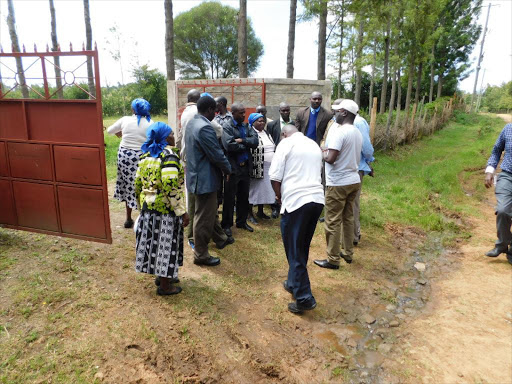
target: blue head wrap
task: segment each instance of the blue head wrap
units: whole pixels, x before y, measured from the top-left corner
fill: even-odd
[[[200,97],[208,96],[209,97],[213,98],[213,96],[207,92],[203,92],[205,93],[201,93]]]
[[[147,130],[146,134],[147,138],[146,142],[142,145],[141,149],[144,153],[149,152],[151,157],[157,158],[166,146],[167,144],[166,138],[171,134],[172,128],[166,124],[162,122],[157,122],[150,125]]]
[[[253,123],[259,119],[260,118],[265,117],[262,114],[258,113],[251,113],[249,116],[248,121],[250,126],[252,127]]]
[[[137,98],[132,101],[131,106],[134,111],[134,112],[137,117],[138,124],[140,124],[141,117],[144,116],[149,123],[151,120],[150,112],[151,106],[149,102],[142,98]]]

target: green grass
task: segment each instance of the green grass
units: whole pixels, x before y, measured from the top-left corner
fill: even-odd
[[[105,142],[106,146],[105,151],[107,174],[108,180],[115,180],[117,173],[117,153],[118,149],[121,139],[114,135],[109,135],[105,130],[104,134]],[[103,120],[103,125],[107,128],[115,122],[121,117],[119,116],[113,116],[109,117],[105,117]],[[152,120],[156,122],[159,121],[163,122],[168,123],[168,117],[165,115],[158,115],[156,116],[152,116]]]
[[[376,154],[377,161],[374,165],[376,178],[365,177],[363,188],[363,203],[361,220],[363,226],[381,228],[388,223],[415,226],[427,231],[455,231],[459,229],[455,223],[447,218],[447,214],[471,214],[472,204],[462,189],[459,177],[465,170],[482,168],[482,185],[483,183],[483,170],[497,136],[504,125],[500,118],[463,113],[456,110],[453,120],[442,130],[414,144],[400,148],[394,152]]]

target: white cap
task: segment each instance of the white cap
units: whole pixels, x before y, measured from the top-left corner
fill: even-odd
[[[352,100],[346,99],[344,99],[340,104],[336,105],[332,105],[332,110],[339,110],[343,109],[355,115],[357,115],[359,108],[357,104]]]

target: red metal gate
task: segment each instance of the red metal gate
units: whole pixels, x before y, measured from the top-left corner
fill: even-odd
[[[50,52],[41,53],[0,53],[0,226],[106,243],[112,243],[109,215],[102,116],[101,93],[97,51],[61,52]],[[82,75],[88,59],[93,61],[95,98],[84,85],[92,79]],[[56,67],[61,71],[62,86],[57,87],[57,75],[50,77]],[[62,89],[72,89],[72,95],[83,99],[63,98]],[[26,83],[21,84],[17,63],[21,62]],[[60,66],[54,61],[57,55],[60,60]],[[25,87],[25,96],[18,94]]]

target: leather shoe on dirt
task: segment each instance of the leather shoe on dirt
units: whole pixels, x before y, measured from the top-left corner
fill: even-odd
[[[226,246],[234,243],[234,238],[232,237],[228,237],[225,242],[219,245],[217,243],[216,248],[221,249],[225,248]]]
[[[249,216],[248,219],[249,222],[253,224],[256,224],[257,226],[258,222],[254,216]]]
[[[303,311],[315,309],[317,305],[316,300],[312,305],[308,306],[304,306],[297,303],[298,302],[293,302],[288,304],[288,310],[293,313],[298,314],[302,313]]]
[[[220,259],[215,257],[209,256],[208,258],[204,259],[194,259],[194,264],[198,265],[211,266],[216,266],[220,264]]]
[[[232,233],[231,228],[227,227],[225,228],[223,228],[224,233],[229,237],[232,237]]]
[[[496,247],[486,253],[485,255],[489,257],[496,257],[503,253],[507,253],[505,252],[508,250],[504,249],[503,250]]]
[[[314,264],[323,268],[334,269],[339,269],[339,266],[337,265],[331,264],[328,260],[324,259],[325,260],[314,260]]]
[[[246,230],[253,233],[254,229],[246,223],[243,224],[237,224],[236,227],[242,229]]]
[[[352,257],[349,256],[344,254],[341,251],[340,253],[340,257],[344,259],[345,260],[347,264],[351,264],[353,260]]]

